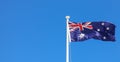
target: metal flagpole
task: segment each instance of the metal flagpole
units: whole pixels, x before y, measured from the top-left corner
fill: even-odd
[[[69,28],[68,21],[69,23],[70,16],[66,16],[66,62],[69,62],[69,57],[70,59],[69,54],[69,42],[71,41],[70,36]]]

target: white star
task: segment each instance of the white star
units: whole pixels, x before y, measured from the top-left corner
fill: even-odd
[[[103,38],[104,39],[106,39],[105,35]]]
[[[109,30],[109,27],[107,27],[106,30]]]
[[[96,31],[96,36],[100,36],[101,35],[97,32]]]
[[[97,29],[97,31],[100,31],[100,29]]]
[[[101,25],[104,25],[104,23],[101,23]]]
[[[82,33],[78,36],[81,38],[82,38],[86,35]]]

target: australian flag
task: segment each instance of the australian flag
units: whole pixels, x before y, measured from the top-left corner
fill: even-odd
[[[69,27],[71,39],[72,42],[82,41],[90,39],[95,39],[105,41],[115,41],[115,25],[109,22],[105,22],[101,21],[102,22],[87,22],[79,23],[73,22],[69,22]]]

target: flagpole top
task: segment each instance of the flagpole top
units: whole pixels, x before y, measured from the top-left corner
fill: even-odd
[[[66,19],[70,19],[70,16],[66,16]]]

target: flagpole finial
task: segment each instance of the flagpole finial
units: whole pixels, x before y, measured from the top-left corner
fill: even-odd
[[[66,19],[70,19],[70,16],[66,16]]]

